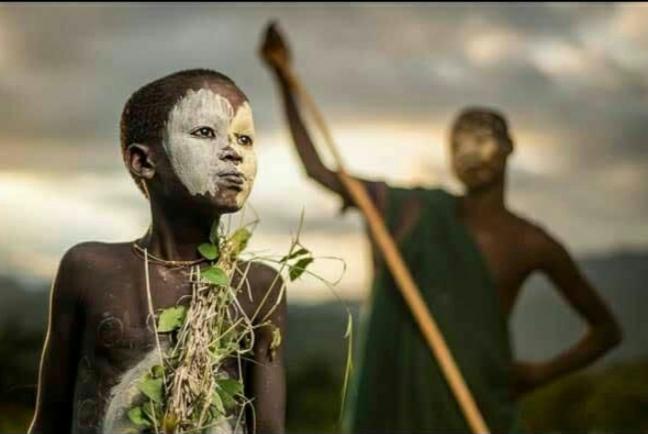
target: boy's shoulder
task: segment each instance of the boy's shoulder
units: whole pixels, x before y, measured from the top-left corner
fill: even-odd
[[[263,302],[266,308],[277,303],[285,303],[285,291],[281,291],[285,281],[277,269],[263,262],[257,261],[242,261],[239,265],[239,269],[246,277],[249,283],[249,289],[255,304]],[[281,300],[277,299],[281,295]]]
[[[247,268],[247,276],[250,282],[253,283],[257,291],[265,292],[272,286],[282,285],[283,280],[279,272],[273,267],[263,262],[252,260],[254,261],[245,261],[240,263],[239,270],[244,273]]]
[[[75,245],[66,251],[60,262],[52,290],[52,302],[55,310],[67,309],[79,302],[85,300],[85,294],[99,285],[105,284],[109,279],[108,273],[118,272],[124,269],[124,263],[128,258],[128,251],[130,243],[83,242]]]
[[[68,249],[64,255],[63,260],[68,261],[71,263],[82,263],[90,261],[97,261],[123,258],[123,253],[132,249],[132,242],[110,243],[95,241],[85,241],[77,244]]]
[[[95,273],[114,268],[129,259],[130,252],[132,243],[109,243],[93,241],[88,241],[77,244],[68,249],[63,256],[60,263],[60,269],[69,272],[82,273],[91,272]]]

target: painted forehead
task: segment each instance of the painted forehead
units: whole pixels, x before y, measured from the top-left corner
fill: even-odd
[[[240,95],[236,98],[228,92],[219,92],[209,87],[204,87],[196,90],[188,89],[184,96],[178,101],[169,114],[167,126],[167,130],[179,128],[190,128],[198,126],[210,126],[220,130],[236,127],[237,132],[252,134],[254,130],[251,108],[248,102]]]
[[[500,125],[494,124],[490,122],[478,121],[473,121],[471,122],[467,121],[457,123],[452,130],[452,138],[471,136],[484,137],[492,137],[496,138],[498,142],[501,141],[507,142],[508,138],[508,133],[505,127],[504,128]]]

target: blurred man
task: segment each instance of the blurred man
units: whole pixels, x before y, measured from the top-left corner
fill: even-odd
[[[149,231],[136,242],[118,243],[86,242],[73,247],[63,257],[52,289],[48,332],[41,363],[36,411],[29,433],[71,433],[104,434],[150,432],[152,428],[137,427],[127,413],[131,404],[142,397],[137,381],[157,363],[155,335],[148,322],[147,294],[142,251],[146,248],[150,262],[150,282],[153,311],[175,305],[192,294],[188,274],[192,266],[202,262],[196,247],[209,238],[211,224],[223,215],[240,209],[248,197],[256,175],[255,135],[252,114],[247,98],[231,79],[215,71],[195,69],[175,73],[149,83],[134,93],[126,104],[121,118],[121,142],[124,161],[129,172],[150,202],[152,221]],[[272,348],[273,334],[269,326],[263,325],[256,329],[253,354],[243,368],[246,396],[254,401],[255,419],[250,411],[247,427],[261,433],[280,433],[284,431],[285,389],[282,346]],[[234,286],[246,278],[251,292],[241,291],[239,303],[251,319],[267,292],[272,302],[259,310],[269,314],[271,323],[283,332],[285,325],[285,298],[276,300],[282,283],[273,268],[252,262],[246,275],[234,274]],[[207,431],[221,433],[240,432],[238,421],[235,427],[228,418],[224,423]],[[235,360],[227,360],[224,369],[229,377],[238,378],[239,370]],[[276,303],[280,306],[271,313],[268,307]]]
[[[620,342],[620,330],[611,312],[579,270],[565,248],[542,228],[510,212],[505,203],[506,162],[514,148],[504,116],[489,108],[470,108],[461,112],[452,126],[450,144],[453,171],[465,187],[465,195],[455,196],[442,189],[396,188],[379,181],[361,180],[392,233],[409,268],[442,331],[491,432],[509,432],[517,428],[515,397],[592,363]],[[360,352],[346,414],[346,431],[357,432],[470,432],[469,428],[438,366],[396,288],[394,281],[373,245],[375,273],[367,315],[363,324]],[[538,363],[514,362],[507,328],[509,316],[526,278],[535,271],[546,274],[567,301],[590,327],[578,343],[553,359]],[[261,53],[279,83],[293,140],[308,176],[343,199],[346,205],[352,205],[350,197],[335,173],[322,164],[301,117],[289,77],[291,61],[287,47],[275,26],[268,29]]]

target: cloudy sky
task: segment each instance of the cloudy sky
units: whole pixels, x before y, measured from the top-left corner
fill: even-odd
[[[359,175],[404,186],[441,184],[456,192],[457,186],[447,168],[447,134],[449,122],[464,105],[495,105],[509,117],[517,147],[511,160],[510,207],[547,227],[578,256],[627,248],[648,248],[648,149],[643,136],[648,124],[648,5],[560,4],[507,5],[462,3],[453,5],[325,4],[293,5],[179,4],[103,5],[0,4],[0,273],[51,280],[61,254],[73,244],[85,240],[122,241],[141,236],[148,224],[148,207],[123,168],[119,152],[118,123],[123,104],[132,92],[149,81],[181,69],[206,66],[230,75],[250,97],[258,129],[259,176],[250,202],[261,218],[253,249],[282,253],[297,227],[301,210],[305,209],[304,243],[318,255],[342,257],[349,267],[339,287],[343,295],[360,296],[368,282],[367,246],[358,214],[337,215],[338,200],[305,178],[285,128],[274,81],[256,56],[261,32],[268,19],[279,19],[292,47],[296,69],[323,110],[350,169]],[[308,280],[293,288],[292,299],[318,299],[329,294],[323,286]],[[322,260],[316,268],[328,278],[336,278],[338,262]]]

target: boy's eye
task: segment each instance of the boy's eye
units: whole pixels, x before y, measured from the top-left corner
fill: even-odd
[[[237,143],[243,146],[247,146],[252,145],[252,141],[253,142],[251,137],[246,135],[237,135]]]
[[[210,138],[215,138],[215,133],[213,129],[209,127],[200,127],[192,132],[191,134],[197,137]]]

